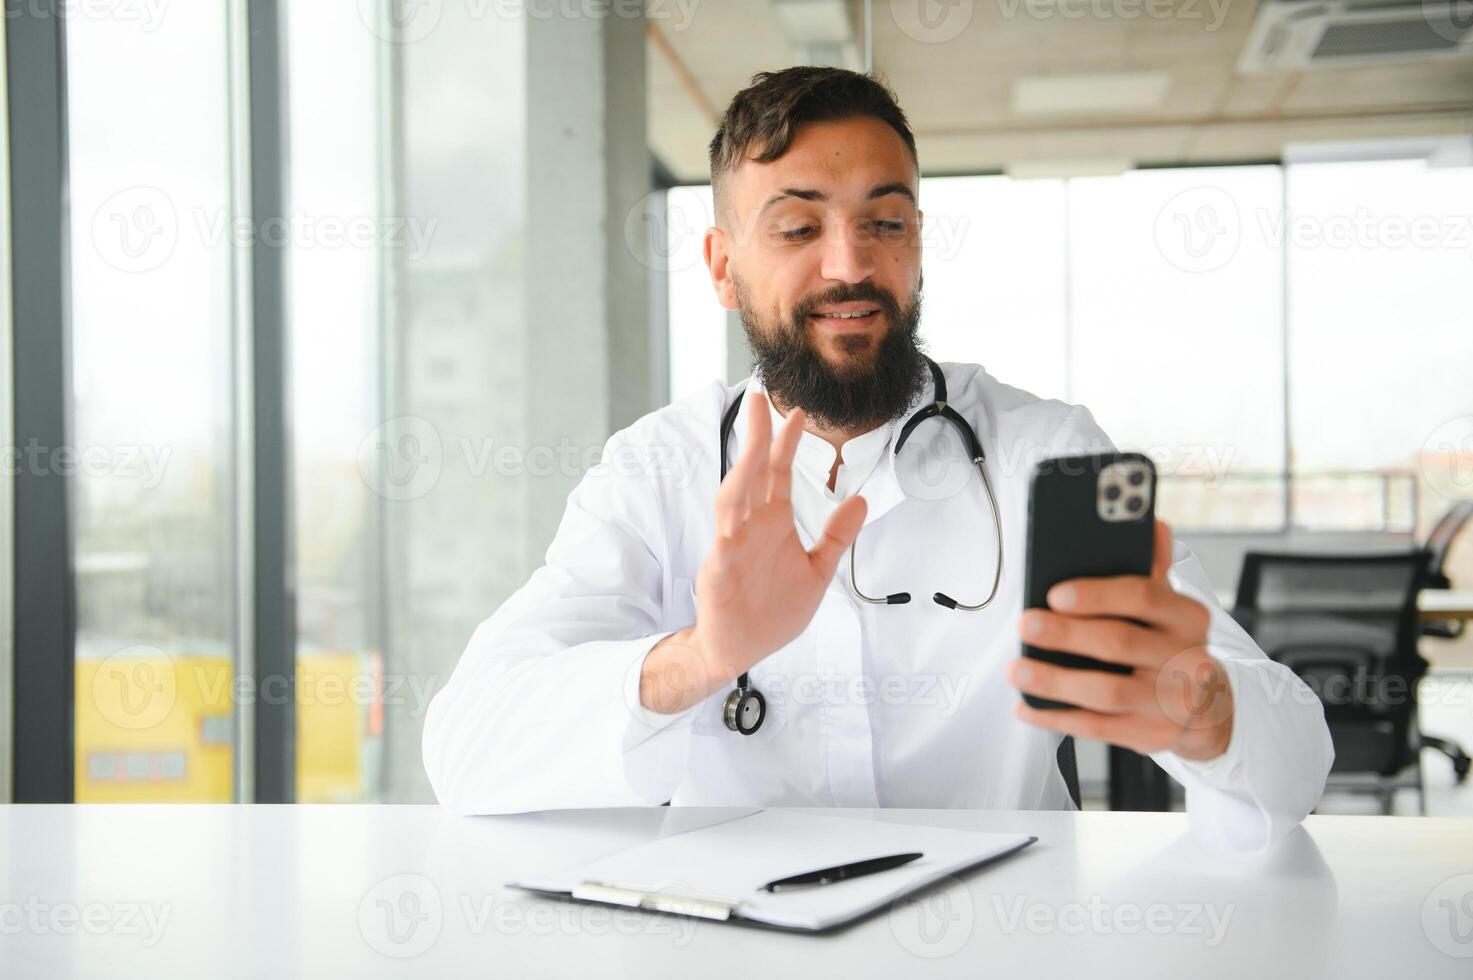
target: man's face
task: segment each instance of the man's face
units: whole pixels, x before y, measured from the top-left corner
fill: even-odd
[[[916,205],[918,177],[913,159],[899,135],[881,119],[862,117],[800,126],[785,154],[768,164],[747,160],[725,176],[716,227],[707,231],[705,250],[719,300],[728,309],[741,310],[754,344],[781,345],[817,357],[836,381],[860,381],[880,367],[877,361],[896,352],[895,338],[886,346],[887,335],[903,330],[914,334],[920,279],[920,213]]]

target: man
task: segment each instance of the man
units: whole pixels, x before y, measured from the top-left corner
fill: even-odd
[[[1318,802],[1333,752],[1320,705],[1301,682],[1265,656],[1219,607],[1196,558],[1158,522],[1152,575],[1074,581],[1050,593],[1050,610],[1022,611],[1028,477],[1037,459],[1113,448],[1087,410],[1004,386],[975,365],[942,366],[947,403],[979,434],[1004,539],[999,543],[981,479],[945,418],[926,419],[898,453],[901,427],[940,395],[918,341],[921,277],[919,171],[913,136],[891,93],[873,79],[840,69],[805,67],[760,75],[733,100],[709,149],[717,225],[706,232],[705,255],[719,302],[741,313],[757,368],[744,389],[711,388],[646,417],[609,440],[603,463],[575,489],[544,566],[479,629],[425,721],[424,760],[439,800],[459,813],[648,804],[1060,808],[1073,805],[1055,754],[1064,735],[1101,739],[1149,754],[1185,786],[1193,826],[1231,847],[1263,847],[1292,828]],[[1130,665],[1130,674],[1070,670],[1018,657],[1023,637],[1035,645]],[[733,730],[724,706],[739,676],[767,702],[755,732]],[[975,605],[988,595],[1000,546],[1004,558],[994,600],[974,612],[922,600],[938,591]],[[890,606],[862,601],[855,588],[874,595],[908,589],[918,601]],[[654,464],[678,448],[700,462],[685,475]],[[1019,691],[1077,705],[1046,712],[1024,706]],[[729,443],[717,448],[721,420],[741,394]],[[852,573],[834,574],[854,545]]]

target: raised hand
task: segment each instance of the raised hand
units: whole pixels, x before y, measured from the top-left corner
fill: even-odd
[[[835,508],[813,550],[805,550],[797,534],[791,506],[792,463],[803,429],[804,413],[793,409],[774,442],[767,398],[754,392],[750,406],[748,435],[736,465],[729,471],[718,492],[715,506],[716,539],[700,570],[697,581],[697,617],[695,626],[666,638],[652,649],[642,668],[640,694],[645,707],[669,713],[698,702],[798,636],[810,622],[842,556],[858,535],[867,508],[863,497],[852,496]]]

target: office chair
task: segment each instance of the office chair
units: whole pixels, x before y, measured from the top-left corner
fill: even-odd
[[[1442,515],[1430,531],[1423,546],[1431,555],[1423,588],[1430,589],[1450,589],[1452,584],[1445,572],[1445,563],[1452,544],[1461,530],[1473,517],[1473,501],[1464,501],[1455,504]],[[1461,620],[1454,620],[1422,622],[1421,635],[1449,639],[1453,639],[1463,635],[1465,623]]]
[[[1270,658],[1291,668],[1320,696],[1336,752],[1329,783],[1332,788],[1371,792],[1380,797],[1383,813],[1390,814],[1396,788],[1417,788],[1421,810],[1426,813],[1420,750],[1424,743],[1417,726],[1417,686],[1428,666],[1419,653],[1416,600],[1432,555],[1423,549],[1409,552],[1370,554],[1276,554],[1249,552],[1245,557],[1233,614]]]
[[[1058,766],[1076,810],[1082,809],[1074,740],[1073,736],[1065,736],[1061,741],[1057,749],[1056,758]]]

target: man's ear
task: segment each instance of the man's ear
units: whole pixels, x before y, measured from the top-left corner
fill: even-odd
[[[726,232],[718,226],[712,226],[706,230],[703,246],[704,257],[709,270],[717,299],[723,308],[734,311],[739,308],[734,282],[730,274],[730,259],[729,242]]]

